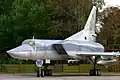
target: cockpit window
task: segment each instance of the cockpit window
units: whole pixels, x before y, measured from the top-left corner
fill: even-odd
[[[29,45],[34,46],[35,44],[35,42],[31,41],[28,42]]]
[[[35,44],[35,42],[33,41],[25,41],[21,44],[29,44],[30,46],[34,46]]]

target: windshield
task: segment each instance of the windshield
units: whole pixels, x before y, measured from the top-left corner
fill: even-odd
[[[34,46],[35,45],[35,41],[31,40],[25,40],[25,42],[24,40],[22,44],[27,44],[31,46]]]

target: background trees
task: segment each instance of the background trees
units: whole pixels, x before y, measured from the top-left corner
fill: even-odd
[[[53,10],[50,14],[51,18],[52,25],[48,28],[48,31],[52,38],[63,39],[64,39],[69,36],[70,36],[75,33],[81,30],[85,24],[86,21],[88,16],[89,16],[90,9],[92,8],[92,0],[54,0],[53,5],[54,5]]]
[[[120,11],[119,7],[108,7],[110,8],[106,8],[101,14],[101,17],[100,17],[103,24],[102,25],[103,27],[101,31],[102,31],[99,35],[99,39],[98,39],[105,47],[110,48],[115,48],[119,49],[120,47],[119,43],[120,45]]]
[[[84,25],[86,21],[89,14],[90,10],[92,6],[92,1],[90,0],[1,0],[0,3],[1,4],[0,7],[0,55],[1,55],[0,59],[4,61],[9,59],[7,53],[6,55],[6,51],[19,45],[20,45],[23,40],[30,38],[32,38],[32,36],[35,36],[35,38],[44,39],[64,39],[69,36],[76,32],[78,32]]]
[[[35,36],[35,38],[44,39],[64,39],[79,31],[83,28],[88,17],[91,9],[92,7],[92,0],[1,0],[0,3],[0,55],[1,55],[0,59],[6,60],[9,59],[7,53],[6,55],[6,51],[17,46],[21,44],[22,41],[28,38],[32,38],[32,36]],[[120,35],[119,37],[120,29],[119,31],[120,23],[120,12],[119,8],[115,7],[116,8],[111,7],[106,9],[102,12],[101,20],[104,24],[102,24],[103,28],[102,27],[102,32],[99,34],[98,41],[107,47],[112,47],[111,44],[115,44],[119,44],[120,40]],[[120,46],[118,45],[117,46],[113,46],[119,48]]]

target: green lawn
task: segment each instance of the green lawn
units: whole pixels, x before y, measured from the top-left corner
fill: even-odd
[[[0,65],[0,72],[5,73],[35,73],[36,71],[36,65],[34,64],[3,64],[5,65]],[[69,66],[66,64],[64,64],[63,67],[62,71],[64,72],[62,73],[88,73],[89,71],[92,67],[92,65],[90,64],[81,64],[78,66]],[[104,72],[108,72],[108,69],[101,67],[97,67],[99,68]],[[55,68],[54,70],[55,67],[54,66],[50,66],[47,68],[51,69],[49,68],[53,69],[54,72]],[[59,69],[61,68],[57,68],[55,69]]]
[[[91,68],[92,70],[93,65],[89,64],[82,64],[78,66],[70,66],[64,65],[64,72],[75,72],[84,73],[88,73]],[[103,67],[98,66],[96,67],[100,69],[104,72],[108,72],[108,69],[107,69]]]

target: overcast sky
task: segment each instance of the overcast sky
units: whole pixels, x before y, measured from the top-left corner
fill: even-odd
[[[107,6],[111,5],[110,6],[112,5],[113,6],[119,5],[120,7],[120,0],[104,0]]]

